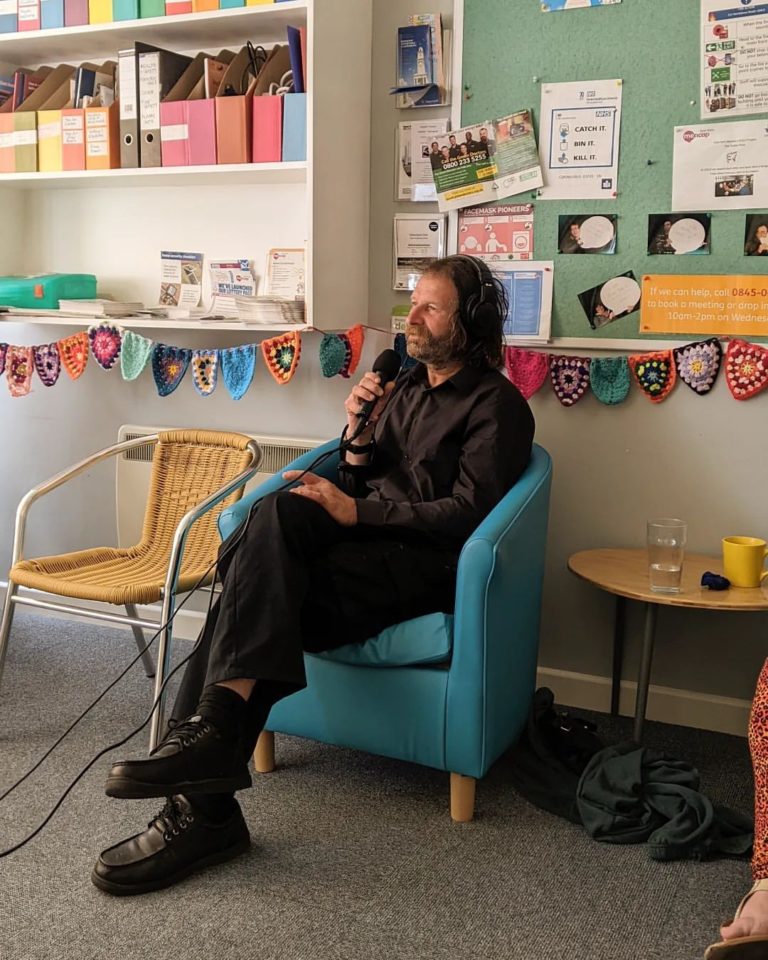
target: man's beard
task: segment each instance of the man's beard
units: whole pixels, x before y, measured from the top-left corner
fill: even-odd
[[[466,345],[466,338],[458,320],[454,320],[450,331],[444,335],[439,337],[432,334],[425,326],[411,325],[406,325],[406,335],[407,351],[409,356],[436,369],[444,368],[462,359]]]

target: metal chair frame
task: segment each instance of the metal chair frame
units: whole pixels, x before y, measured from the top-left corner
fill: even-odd
[[[127,615],[66,604],[19,593],[19,586],[9,577],[6,598],[0,623],[0,681],[3,673],[15,607],[19,605],[130,626],[139,651],[147,645],[142,630],[159,632],[157,670],[147,649],[141,658],[147,676],[155,678],[153,700],[157,701],[153,710],[150,731],[150,750],[156,746],[163,726],[165,696],[160,693],[170,662],[172,627],[170,621],[174,612],[174,600],[182,563],[185,541],[194,523],[234,492],[243,487],[257,473],[263,453],[255,440],[251,440],[245,448],[251,452],[251,464],[237,476],[222,486],[183,516],[174,533],[164,585],[161,590],[161,613],[158,621],[139,617],[134,604],[125,604]],[[140,446],[157,445],[160,434],[151,434],[112,445],[93,454],[57,474],[28,491],[20,501],[16,514],[11,568],[22,559],[27,517],[33,503],[99,462]],[[202,587],[211,580],[205,576],[194,588]],[[33,589],[31,593],[45,593]]]

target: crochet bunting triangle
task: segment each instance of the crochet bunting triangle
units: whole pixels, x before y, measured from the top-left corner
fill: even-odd
[[[186,373],[191,358],[192,350],[187,348],[183,348],[161,344],[155,344],[151,359],[153,376],[159,396],[164,397],[169,395],[176,389]]]
[[[34,366],[39,378],[44,385],[48,387],[55,385],[59,377],[61,369],[61,360],[56,343],[38,345],[33,347]]]
[[[526,400],[540,389],[547,377],[549,368],[548,354],[530,351],[515,347],[505,346],[505,365],[509,379],[515,385]]]
[[[672,390],[676,382],[676,370],[671,350],[640,355],[630,356],[628,362],[637,383],[644,395],[654,403],[660,403],[667,397]]]
[[[220,355],[221,374],[226,388],[234,401],[242,398],[248,389],[254,376],[256,355],[256,344],[250,344],[237,347],[222,349]]]
[[[218,378],[219,356],[218,350],[194,350],[192,357],[192,375],[195,388],[200,395],[206,397],[211,395],[215,390]]]
[[[106,370],[110,370],[116,363],[120,354],[122,342],[122,331],[120,327],[106,322],[88,327],[88,334],[91,352],[99,365]]]
[[[16,398],[30,394],[33,366],[33,352],[32,347],[11,345],[8,349],[6,360],[6,374],[8,382],[9,391],[12,397]]]
[[[572,406],[576,403],[585,395],[589,388],[590,378],[590,358],[561,355],[550,355],[549,362],[549,373],[554,392],[562,405],[566,407]]]
[[[84,330],[68,337],[60,339],[57,343],[62,364],[71,379],[76,380],[82,375],[87,365],[89,340],[88,335]]]
[[[617,405],[625,400],[628,394],[630,385],[630,372],[626,356],[616,356],[618,357],[592,358],[590,366],[590,382],[592,391],[600,403],[608,405]]]
[[[269,371],[278,384],[287,384],[293,376],[299,363],[301,348],[301,339],[299,331],[292,331],[261,342],[261,351]]]
[[[768,386],[768,350],[760,345],[749,343],[738,338],[729,342],[726,352],[726,362],[725,366],[727,383],[733,397],[738,400],[746,400],[758,394]]]
[[[124,380],[129,381],[137,379],[149,362],[152,353],[153,341],[129,330],[124,332],[120,355],[121,373]]]
[[[705,395],[712,389],[719,373],[722,360],[722,348],[718,339],[713,338],[673,349],[677,373],[681,380],[698,395]]]

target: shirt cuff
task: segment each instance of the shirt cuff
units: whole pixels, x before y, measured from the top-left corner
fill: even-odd
[[[384,524],[385,520],[385,511],[386,505],[383,501],[360,498],[356,500],[357,512],[357,521],[361,524],[379,526]]]

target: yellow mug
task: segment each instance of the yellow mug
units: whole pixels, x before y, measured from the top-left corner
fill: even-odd
[[[764,561],[768,553],[766,541],[760,538],[735,536],[723,538],[722,542],[724,575],[730,581],[733,586],[751,588],[760,586],[763,579],[768,575],[768,571],[763,570]]]

